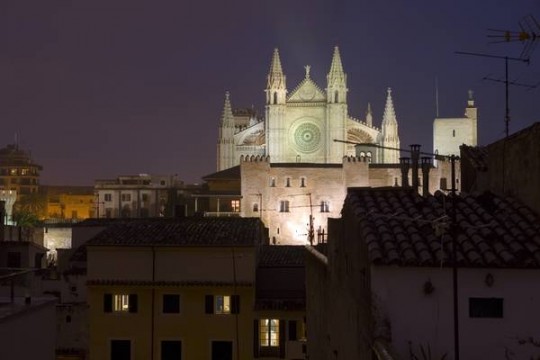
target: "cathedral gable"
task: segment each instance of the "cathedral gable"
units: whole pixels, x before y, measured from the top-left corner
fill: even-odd
[[[290,103],[315,102],[326,102],[326,95],[324,91],[313,81],[309,78],[306,78],[298,85],[296,89],[292,91],[288,98],[287,102]]]

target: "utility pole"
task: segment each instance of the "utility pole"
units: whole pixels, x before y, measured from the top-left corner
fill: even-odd
[[[452,272],[453,326],[454,350],[454,359],[459,360],[460,356],[459,331],[459,322],[458,273],[457,250],[457,198],[456,175],[456,162],[460,160],[460,157],[455,155],[446,155],[422,152],[420,150],[420,145],[416,144],[411,145],[411,150],[387,147],[371,143],[358,143],[349,141],[334,139],[334,142],[340,142],[349,144],[373,147],[377,148],[394,150],[411,154],[413,159],[413,176],[412,183],[414,188],[415,181],[414,176],[418,174],[417,169],[414,173],[414,168],[418,166],[418,158],[420,154],[425,155],[439,159],[446,159],[450,161],[451,167],[451,190],[450,188],[452,209],[451,216],[451,235],[452,249],[451,260]],[[402,172],[406,167],[406,173],[408,173],[410,163],[408,158],[400,158],[400,162],[402,166]],[[403,186],[408,188],[408,183],[403,184]],[[418,194],[418,187],[413,190]],[[403,180],[407,180],[407,176],[403,176]],[[415,183],[418,184],[418,178]]]

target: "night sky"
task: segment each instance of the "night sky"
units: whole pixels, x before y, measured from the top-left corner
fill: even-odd
[[[519,57],[523,44],[489,44],[487,28],[519,29],[518,22],[530,13],[540,21],[540,2],[536,0],[445,1],[275,0],[192,1],[110,0],[73,1],[67,0],[1,0],[0,5],[0,147],[13,142],[17,133],[21,147],[30,150],[35,160],[43,166],[42,184],[67,185],[92,185],[94,180],[138,173],[173,174],[188,182],[200,182],[200,177],[214,172],[216,167],[216,140],[225,91],[230,90],[233,107],[254,107],[262,114],[264,110],[264,89],[273,49],[279,47],[289,92],[304,78],[304,65],[311,65],[311,76],[324,89],[334,45],[340,46],[344,68],[348,76],[350,116],[363,119],[368,101],[372,104],[375,124],[380,126],[387,87],[392,87],[402,147],[419,142],[427,150],[432,148],[432,123],[435,116],[435,83],[438,78],[440,116],[459,117],[463,115],[469,89],[473,89],[479,110],[479,143],[486,144],[504,136],[504,84],[482,80],[486,76],[503,79],[504,61],[453,54],[457,50]],[[540,90],[510,87],[511,133],[540,120]],[[510,80],[528,84],[540,84],[540,49],[539,45],[529,65],[510,62]]]

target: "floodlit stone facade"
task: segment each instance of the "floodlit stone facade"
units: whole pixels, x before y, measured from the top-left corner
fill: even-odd
[[[269,73],[267,77],[265,119],[258,119],[254,111],[235,112],[232,107],[229,93],[226,94],[224,108],[220,125],[217,152],[217,171],[222,170],[238,165],[242,156],[271,156],[274,163],[288,163],[295,162],[329,164],[341,164],[343,156],[355,155],[354,145],[334,141],[335,139],[361,143],[374,143],[388,147],[399,148],[398,125],[390,88],[387,92],[387,98],[381,129],[374,126],[370,105],[363,121],[349,116],[347,98],[347,75],[344,71],[339,50],[336,46],[328,74],[326,88],[320,87],[310,76],[310,66],[305,66],[305,78],[289,93],[286,84],[286,77],[283,71],[278,50],[274,51]],[[386,149],[380,149],[372,153],[373,162],[396,163],[400,160],[398,152]]]
[[[348,187],[362,187],[403,186],[402,170],[398,164],[372,164],[367,157],[343,157],[341,164],[289,163],[273,163],[269,157],[259,157],[253,156],[241,159],[241,189],[242,193],[241,217],[260,217],[269,231],[270,244],[282,245],[286,244],[301,245],[326,242],[328,218],[340,218],[343,203]],[[440,162],[439,168],[431,168],[427,173],[427,188],[431,193],[440,188],[442,182],[449,183],[450,169],[448,162]],[[421,194],[424,183],[423,172],[419,169],[420,182],[418,190]],[[407,172],[407,183],[412,184],[412,171]]]
[[[473,146],[477,146],[477,130],[478,110],[476,106],[472,95],[472,91],[469,91],[469,97],[465,111],[464,117],[460,118],[435,118],[433,128],[433,135],[434,153],[444,155],[459,155],[460,151],[459,147],[463,144]]]

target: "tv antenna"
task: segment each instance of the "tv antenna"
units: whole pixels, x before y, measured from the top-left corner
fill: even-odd
[[[505,83],[505,134],[507,138],[509,134],[510,111],[509,106],[509,85],[513,85],[525,87],[530,88],[535,88],[537,85],[531,85],[518,83],[513,81],[509,81],[509,61],[515,61],[529,63],[529,59],[520,58],[505,56],[501,56],[489,54],[457,51],[456,50],[456,54],[464,55],[468,55],[480,57],[484,57],[496,59],[501,59],[505,61],[505,75],[504,80],[489,78],[491,77],[486,76],[482,79],[498,82]]]
[[[487,30],[491,33],[486,36],[495,40],[490,43],[518,42],[517,41],[525,44],[520,56],[520,58],[529,60],[540,38],[540,25],[532,15],[527,15],[519,21],[519,31],[492,29]]]
[[[536,88],[537,85],[523,84],[513,81],[509,81],[509,61],[523,62],[529,64],[531,55],[535,48],[537,43],[540,38],[540,25],[532,15],[526,15],[519,23],[520,30],[518,31],[491,29],[487,30],[491,33],[486,36],[492,39],[497,39],[494,43],[512,42],[519,41],[525,44],[519,57],[511,57],[480,53],[464,52],[458,51],[457,54],[468,55],[504,60],[505,62],[505,75],[504,80],[488,77],[490,76],[486,76],[482,79],[506,84],[505,85],[505,134],[507,138],[509,134],[510,111],[509,108],[509,85],[525,87],[531,89]]]

